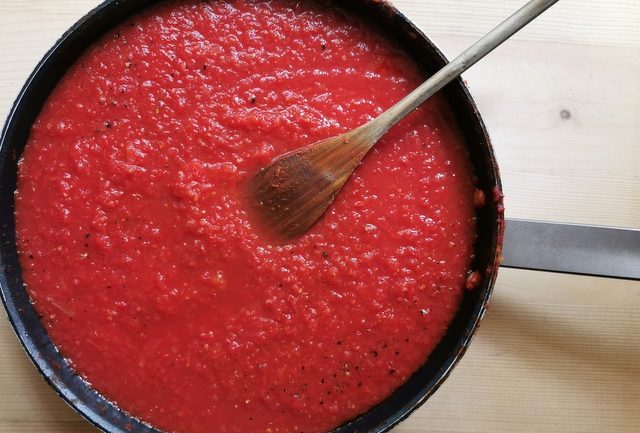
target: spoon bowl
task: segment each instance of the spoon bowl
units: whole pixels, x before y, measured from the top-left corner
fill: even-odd
[[[305,233],[322,215],[363,158],[378,139],[378,130],[367,125],[340,135],[323,140],[277,157],[270,164],[259,171],[249,180],[248,189],[251,214],[267,235],[275,239],[289,240]]]

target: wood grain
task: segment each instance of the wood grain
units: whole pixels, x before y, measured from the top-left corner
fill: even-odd
[[[508,216],[551,220],[640,227],[640,3],[635,0],[563,0],[537,21],[465,74],[492,136],[504,178]],[[433,398],[394,431],[398,433],[437,432],[501,433],[548,432],[640,432],[640,283],[526,271],[502,270],[488,313],[473,344],[457,368]],[[41,56],[76,19],[98,3],[94,0],[0,0],[0,116],[4,118],[20,87]],[[39,376],[23,352],[6,319],[0,319],[0,433],[91,433],[97,431],[63,403]],[[450,58],[522,4],[524,0],[396,0],[396,4],[431,36]]]

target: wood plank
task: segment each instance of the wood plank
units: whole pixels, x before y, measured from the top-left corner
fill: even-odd
[[[640,368],[636,365],[640,355],[640,285],[636,283],[528,271],[502,270],[490,308],[472,345],[458,367],[440,390],[409,421],[398,428],[396,433],[425,432],[580,432],[637,432],[640,425],[640,412],[637,405],[640,397]]]
[[[640,3],[634,0],[619,0],[603,2],[588,0],[562,0],[516,36],[516,40],[524,40],[586,45],[593,46],[640,47],[640,33],[637,26],[640,16]],[[393,0],[393,2],[415,22],[432,35],[457,35],[479,37],[524,4],[526,0]]]

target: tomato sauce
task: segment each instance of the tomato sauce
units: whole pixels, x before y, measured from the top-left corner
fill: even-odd
[[[237,432],[325,432],[370,409],[408,379],[436,346],[458,308],[473,255],[475,237],[474,176],[462,139],[445,99],[437,95],[391,130],[365,159],[321,220],[305,236],[285,245],[272,244],[250,225],[242,197],[242,185],[251,174],[285,151],[347,131],[375,117],[418,85],[425,77],[413,61],[374,26],[331,5],[303,1],[223,0],[162,3],[113,29],[83,55],[54,89],[35,123],[19,166],[16,217],[20,258],[27,289],[53,341],[81,376],[116,405],[160,429],[182,433]]]

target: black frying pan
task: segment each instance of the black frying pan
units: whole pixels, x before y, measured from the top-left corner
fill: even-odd
[[[72,26],[39,63],[27,81],[10,112],[0,140],[0,290],[7,313],[17,335],[36,367],[58,394],[95,426],[112,433],[159,432],[122,411],[97,393],[73,371],[52,343],[31,304],[23,284],[15,243],[14,194],[16,187],[17,162],[28,138],[32,124],[53,87],[81,53],[108,30],[145,7],[154,4],[154,0],[108,0]],[[417,408],[437,389],[466,350],[483,315],[495,281],[501,249],[503,226],[500,200],[490,200],[490,204],[478,212],[478,238],[475,249],[476,258],[473,267],[484,275],[481,286],[465,293],[460,309],[442,340],[424,365],[403,385],[384,401],[356,419],[337,428],[334,432],[386,432]],[[464,136],[481,188],[491,197],[501,190],[499,173],[488,136],[475,104],[462,80],[458,79],[443,90],[454,112]],[[352,0],[341,5],[351,13],[368,17],[402,45],[427,74],[432,74],[446,63],[445,57],[420,30],[390,4],[377,0]]]

